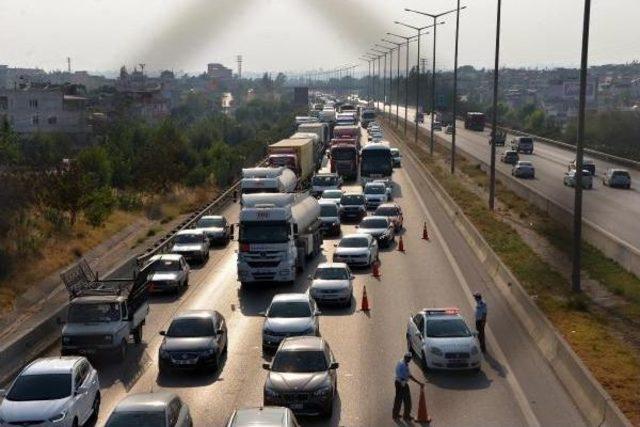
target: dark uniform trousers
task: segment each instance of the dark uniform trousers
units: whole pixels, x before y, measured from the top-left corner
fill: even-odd
[[[478,333],[478,339],[480,343],[481,349],[484,353],[486,351],[485,340],[485,328],[486,320],[476,320],[476,329]]]
[[[397,380],[395,382],[395,396],[393,408],[393,416],[398,418],[400,410],[402,404],[404,404],[404,409],[403,416],[408,417],[410,416],[412,404],[411,400],[410,389],[408,383],[403,384]]]

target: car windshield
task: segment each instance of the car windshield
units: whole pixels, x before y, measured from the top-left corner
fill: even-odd
[[[375,113],[371,112],[364,112],[362,115],[363,118],[369,120],[367,119],[371,119],[375,118]]]
[[[158,260],[152,264],[151,269],[152,272],[172,272],[177,271],[181,269],[179,261],[175,260]]]
[[[368,247],[368,242],[367,238],[363,237],[351,237],[349,238],[343,238],[340,242],[338,246],[338,247],[347,248],[364,248]]]
[[[169,337],[209,337],[215,335],[212,320],[209,318],[180,318],[172,321],[172,322],[166,334]]]
[[[532,163],[528,162],[519,162],[518,166],[528,167],[532,167]]]
[[[304,301],[278,301],[272,303],[268,312],[267,317],[274,318],[302,318],[311,316],[311,311],[309,303]]]
[[[331,151],[331,157],[335,159],[336,160],[351,160],[353,159],[358,155],[352,147],[347,148],[337,147]]]
[[[134,412],[113,412],[106,423],[105,427],[128,427],[132,426],[139,427],[166,427],[165,417],[165,413],[160,411],[136,411]]]
[[[630,176],[628,172],[624,171],[615,171],[612,173],[612,177],[622,177],[629,178]]]
[[[471,336],[471,332],[468,328],[463,320],[459,318],[445,318],[441,319],[429,319],[427,322],[427,337],[437,338],[454,337],[467,337]]]
[[[400,153],[398,149],[391,149],[391,153],[393,157],[399,157]]]
[[[341,204],[344,205],[362,205],[366,202],[363,195],[343,195],[341,199]]]
[[[306,373],[326,371],[328,367],[325,355],[323,351],[316,351],[309,350],[305,351],[278,351],[275,355],[271,370],[275,372],[289,372]]]
[[[338,210],[337,205],[333,204],[331,205],[320,205],[320,216],[323,217],[334,217],[338,216]]]
[[[288,241],[289,231],[289,226],[285,223],[272,223],[272,224],[260,222],[248,222],[240,224],[240,243],[284,243]]]
[[[224,227],[224,220],[221,218],[201,218],[197,223],[197,227],[202,228],[220,228]]]
[[[182,234],[180,235],[176,235],[174,241],[174,243],[179,244],[189,244],[200,243],[202,242],[202,238],[200,235],[196,234]]]
[[[312,181],[312,185],[321,186],[327,186],[336,185],[337,183],[337,177],[333,176],[314,176]]]
[[[366,186],[364,190],[365,195],[366,194],[384,194],[386,191],[386,187],[382,185],[377,185],[373,186]]]
[[[386,228],[388,227],[388,223],[387,220],[379,218],[366,218],[361,221],[360,226],[362,228],[369,228],[373,229]]]
[[[314,278],[321,280],[345,280],[349,279],[349,275],[348,271],[344,268],[330,267],[323,268],[317,269]]]
[[[20,375],[15,381],[5,398],[10,401],[38,401],[62,399],[71,395],[71,384],[72,378],[70,373],[61,373],[57,374]]]
[[[340,199],[343,195],[342,191],[336,190],[325,190],[322,194],[322,198],[329,199]]]
[[[395,207],[380,207],[376,209],[375,214],[375,215],[384,216],[397,216],[398,214],[398,209]]]
[[[68,323],[101,322],[120,321],[120,306],[118,302],[108,303],[74,303],[70,304],[68,314]]]

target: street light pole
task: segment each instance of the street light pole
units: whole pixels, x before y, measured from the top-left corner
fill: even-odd
[[[382,81],[382,92],[381,90],[382,98],[382,110],[383,116],[385,111],[384,109],[385,107],[386,85],[385,81],[386,77],[386,52],[376,49],[372,48],[371,51],[378,53],[378,71],[379,86]],[[383,75],[381,75],[381,63],[380,59],[384,56],[385,60],[384,65],[384,70],[382,71]]]
[[[501,8],[502,0],[497,0],[496,38],[495,47],[494,81],[492,121],[491,146],[490,177],[489,208],[492,212],[495,207],[495,185],[496,173],[495,169],[496,165],[496,141],[497,131],[498,97],[499,71],[500,34],[501,22]]]
[[[405,81],[405,87],[404,118],[404,132],[405,138],[407,133],[408,111],[408,95],[409,73],[409,42],[414,37],[408,37],[389,32],[387,32],[387,36],[388,35],[400,38],[405,40],[406,44],[406,50]]]
[[[382,41],[391,44],[395,45],[398,51],[397,58],[397,71],[396,100],[396,128],[400,127],[399,126],[399,114],[400,92],[400,56],[402,43],[399,43],[383,38]]]
[[[459,38],[460,10],[460,0],[457,0],[456,17],[455,40],[454,65],[453,97],[452,112],[452,133],[451,156],[451,167],[450,171],[452,175],[455,173],[456,138],[457,122],[456,124],[457,116],[457,102],[458,66]]]
[[[582,176],[585,130],[586,106],[586,93],[588,73],[588,54],[589,44],[591,0],[585,0],[584,9],[582,42],[579,105],[576,150],[576,166],[574,204],[574,225],[572,271],[572,290],[575,292],[581,292],[581,280],[580,276],[581,270],[582,200]]]

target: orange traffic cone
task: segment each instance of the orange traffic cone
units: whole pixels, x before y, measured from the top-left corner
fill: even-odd
[[[422,239],[425,240],[429,240],[429,237],[427,227],[426,220],[424,223],[423,230],[423,234]]]
[[[416,418],[416,422],[423,423],[431,423],[431,418],[428,413],[425,394],[424,389],[424,385],[420,385],[420,395],[419,400],[418,413]]]
[[[377,278],[381,277],[380,268],[380,262],[377,260],[372,263],[372,273],[373,277]]]
[[[398,246],[398,251],[402,252],[406,251],[404,249],[403,238],[404,237],[400,236]]]
[[[363,293],[361,307],[361,311],[368,312],[370,309],[367,294],[366,290],[366,286],[364,286],[363,289]]]

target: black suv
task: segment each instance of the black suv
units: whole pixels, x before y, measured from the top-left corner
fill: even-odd
[[[366,214],[366,200],[364,194],[345,194],[341,197],[340,204],[340,215],[341,219],[361,220]]]

